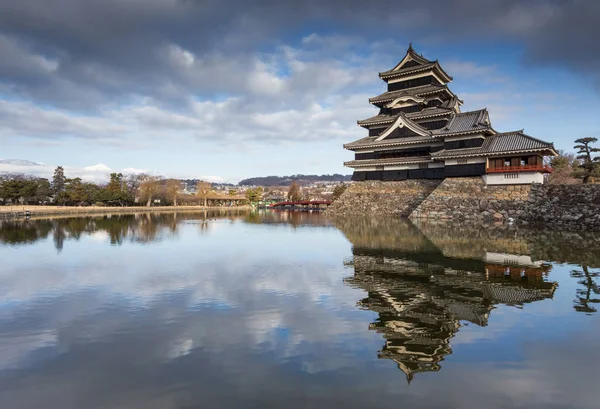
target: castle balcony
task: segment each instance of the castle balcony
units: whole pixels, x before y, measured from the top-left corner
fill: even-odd
[[[548,165],[515,165],[511,166],[489,167],[486,169],[486,173],[505,173],[528,172],[533,172],[552,173],[553,169]]]

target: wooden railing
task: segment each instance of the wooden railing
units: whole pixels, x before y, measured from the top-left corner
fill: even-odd
[[[496,173],[517,172],[543,172],[552,173],[553,169],[548,165],[518,165],[514,166],[508,166],[487,168],[487,173]]]

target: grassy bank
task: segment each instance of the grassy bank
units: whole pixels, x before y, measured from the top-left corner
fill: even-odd
[[[250,209],[250,206],[220,207],[186,206],[167,206],[139,207],[102,207],[91,206],[87,207],[69,206],[4,206],[0,207],[0,218],[22,217],[28,212],[31,217],[40,216],[67,215],[77,216],[80,215],[87,215],[125,213],[168,212],[189,212],[209,210],[235,210]]]

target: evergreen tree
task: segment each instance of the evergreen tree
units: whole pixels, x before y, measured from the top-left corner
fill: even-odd
[[[81,205],[86,202],[89,202],[90,199],[82,182],[81,178],[76,178],[72,179],[68,179],[65,192],[68,198],[69,202],[79,205]]]
[[[59,203],[64,203],[64,197],[66,196],[60,194],[65,192],[66,182],[66,178],[64,172],[63,166],[59,166],[55,169],[52,181],[52,190],[55,196],[55,200]]]
[[[117,202],[120,206],[124,206],[124,204],[127,199],[127,195],[125,189],[125,184],[122,173],[110,173],[110,180],[106,187],[106,200],[110,202]]]
[[[596,143],[599,139],[591,137],[581,138],[576,140],[577,145],[573,147],[578,150],[578,155],[577,157],[581,162],[578,168],[574,171],[574,176],[578,178],[583,179],[583,183],[589,183],[591,177],[600,177],[600,156],[592,157],[592,153],[596,153],[600,152],[600,148],[591,147],[591,144]]]

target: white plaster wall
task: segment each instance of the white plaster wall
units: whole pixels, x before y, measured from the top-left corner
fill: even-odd
[[[374,166],[362,167],[362,166],[360,167],[351,167],[356,171],[376,171],[376,167]]]
[[[384,170],[409,170],[420,169],[419,164],[407,164],[405,165],[390,165],[384,166]],[[443,168],[445,164],[441,163],[429,163],[427,168]]]
[[[413,144],[408,144],[392,146],[384,147],[377,147],[377,151],[398,150],[402,150],[409,149],[417,147],[429,146],[434,147],[443,146],[443,143],[411,143]],[[354,150],[357,153],[361,153],[374,152],[375,150],[372,148],[359,148]]]
[[[513,173],[492,173],[483,175],[482,177],[484,181],[487,185],[511,185],[522,184],[543,183],[544,181],[543,173],[539,172],[517,172]],[[508,178],[504,175],[518,175],[514,178]]]
[[[484,261],[492,263],[505,264],[509,264],[521,266],[527,266],[540,267],[543,263],[539,261],[533,262],[530,256],[526,255],[518,255],[503,253],[486,252],[484,257]]]
[[[460,160],[467,160],[466,164],[485,163],[486,163],[486,158],[479,158],[476,157],[472,158],[464,158]],[[444,161],[445,165],[449,166],[450,165],[458,165],[459,163],[458,164],[459,159],[449,159]],[[460,164],[465,164],[464,162]]]

